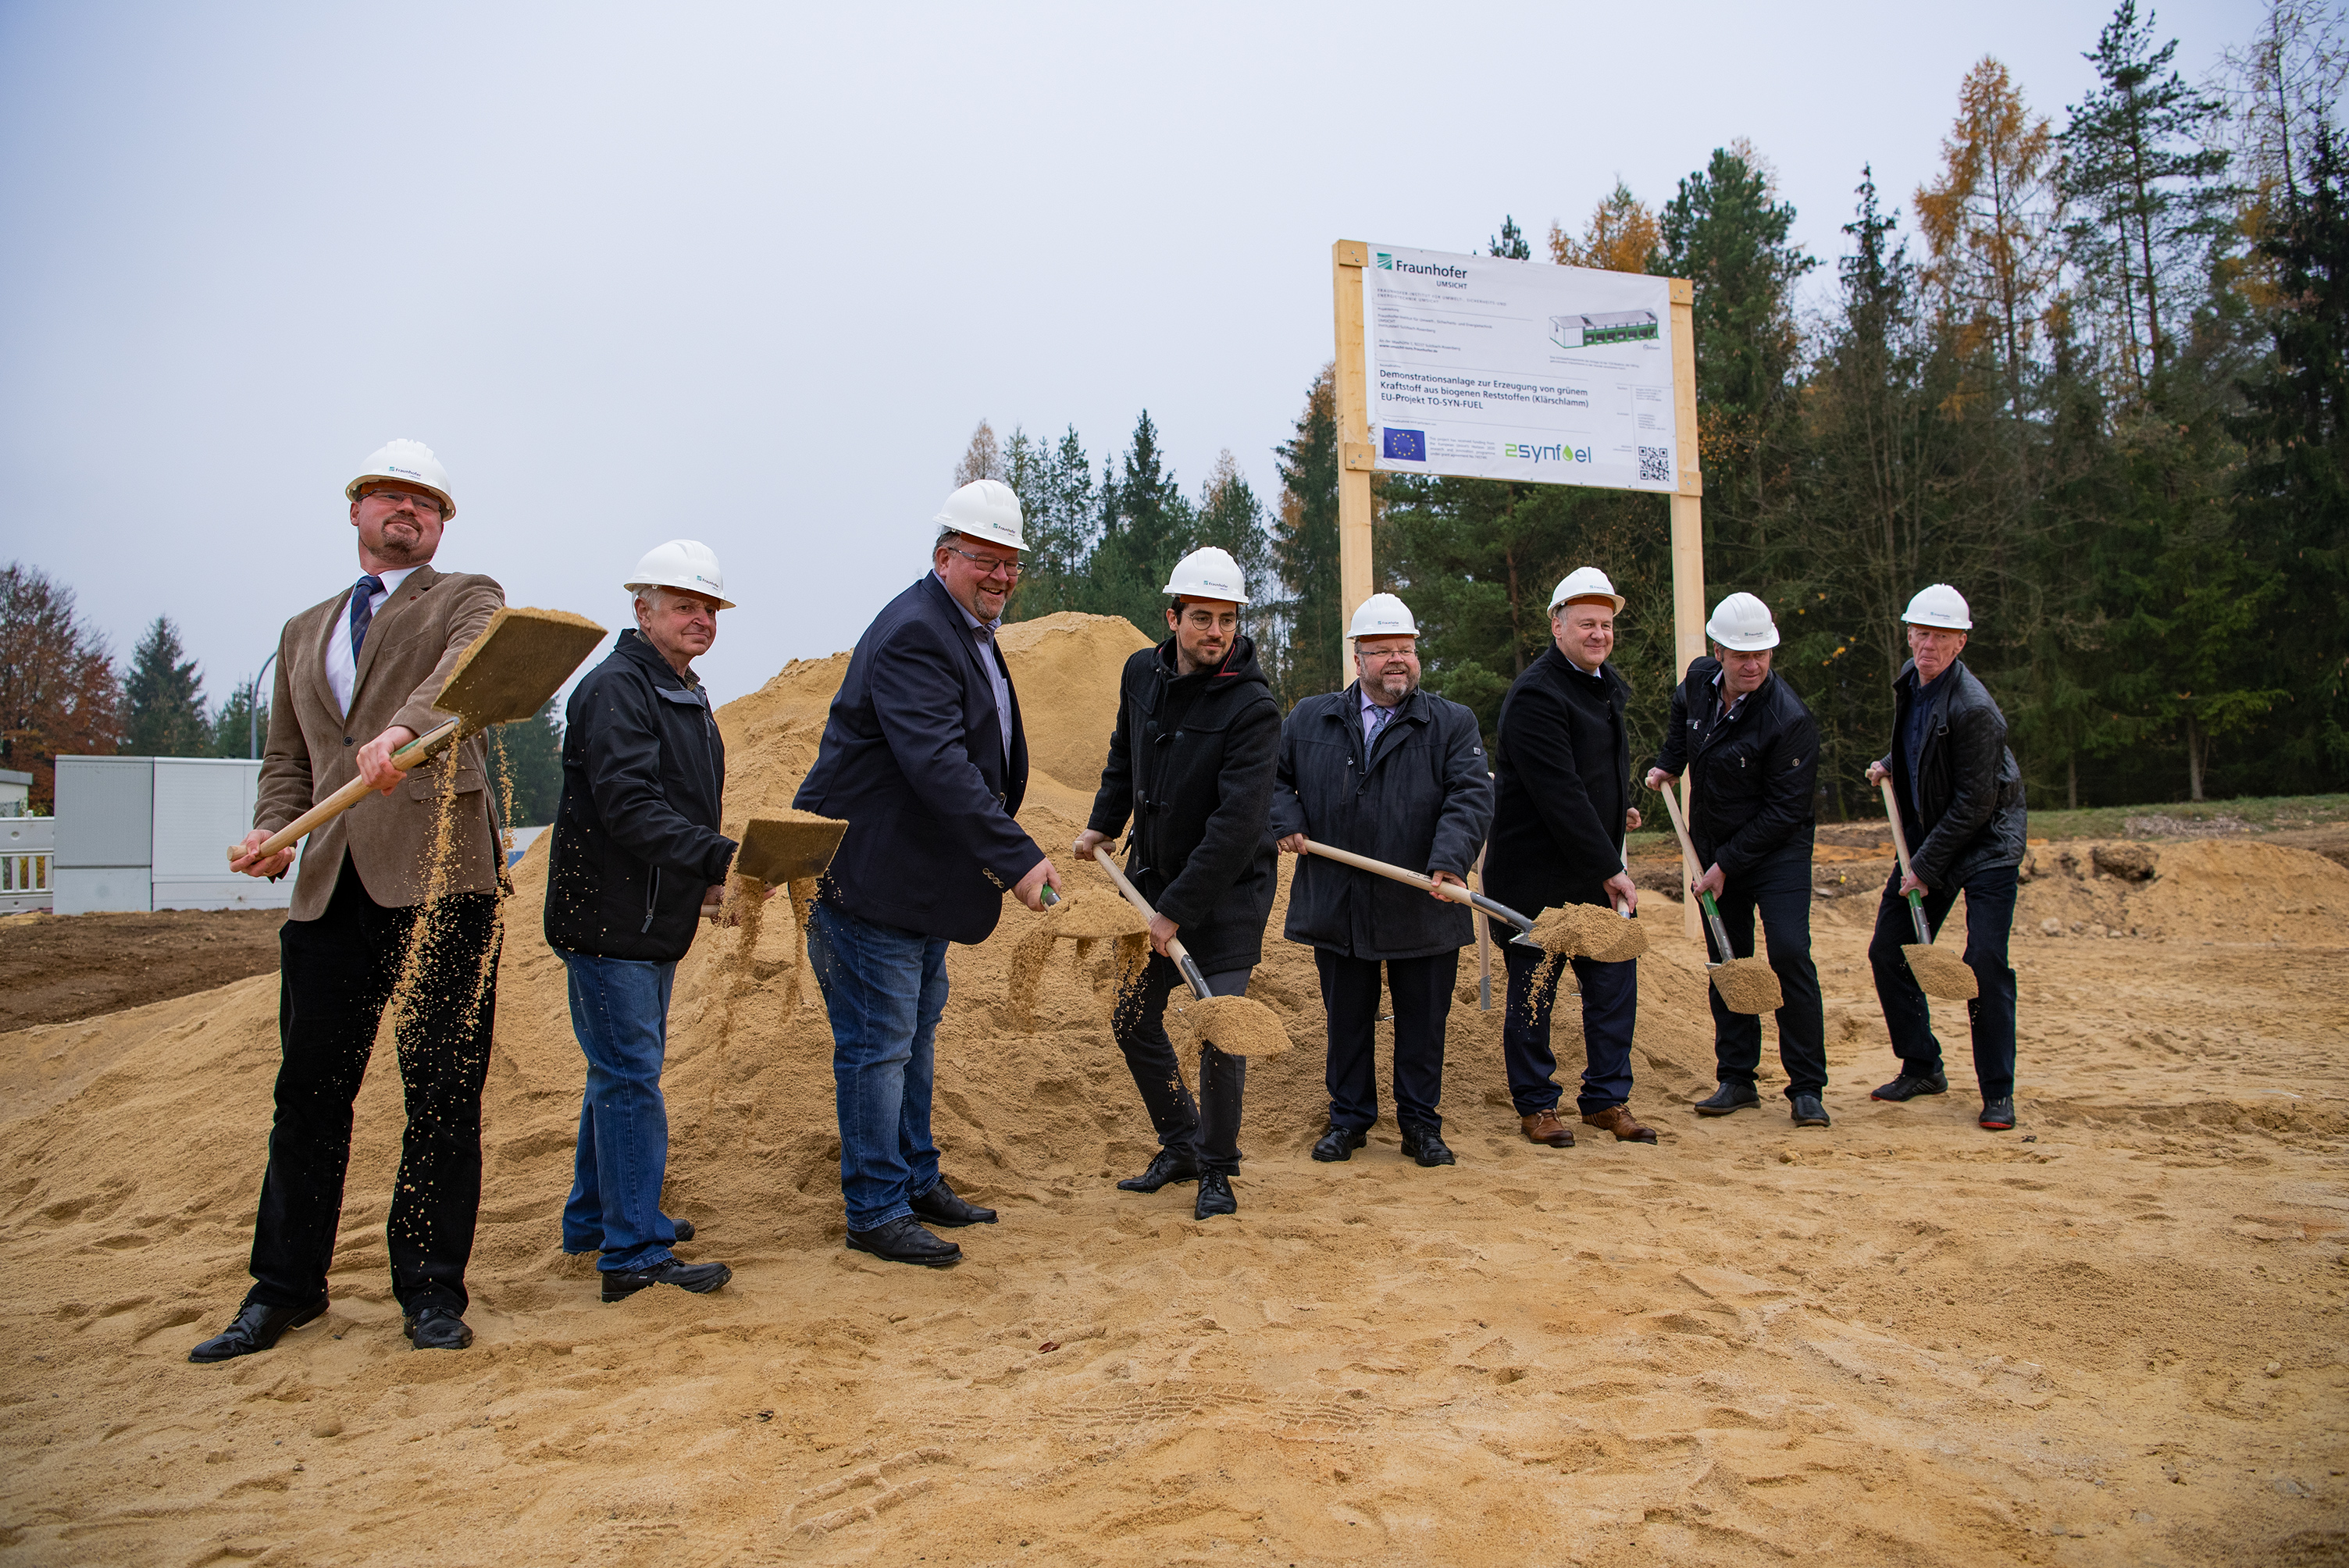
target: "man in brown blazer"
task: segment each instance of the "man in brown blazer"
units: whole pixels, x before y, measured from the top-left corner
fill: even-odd
[[[480,1104],[491,1045],[502,867],[481,734],[462,742],[452,778],[443,761],[405,774],[390,763],[393,751],[448,717],[429,706],[457,660],[504,601],[500,584],[486,576],[440,573],[430,564],[453,509],[444,471],[421,443],[397,439],[377,452],[346,490],[363,574],[352,587],[292,618],[283,631],[254,828],[233,868],[258,878],[283,875],[295,854],[254,855],[264,839],[357,776],[382,791],[310,833],[281,942],[281,1068],[251,1260],[254,1284],[230,1326],[191,1350],[191,1360],[214,1363],[271,1347],[283,1334],[323,1315],[351,1140],[353,1108],[385,1007],[401,994],[394,1029],[409,1119],[387,1226],[391,1274],[408,1336],[418,1349],[470,1346],[464,1273],[473,1241],[480,1191]],[[432,878],[433,839],[446,794],[454,830],[440,879]]]

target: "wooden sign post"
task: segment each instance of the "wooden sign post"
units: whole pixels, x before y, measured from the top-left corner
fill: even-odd
[[[1351,665],[1342,628],[1373,590],[1371,476],[1377,466],[1370,431],[1362,270],[1371,263],[1367,242],[1340,240],[1333,245],[1336,431],[1340,446],[1339,525],[1341,628],[1339,669]],[[1696,412],[1692,281],[1671,278],[1670,287],[1677,484],[1669,500],[1676,680],[1704,650],[1704,596],[1701,473]],[[1702,941],[1698,903],[1683,896],[1685,936]],[[1683,857],[1687,878],[1692,881],[1701,870]]]

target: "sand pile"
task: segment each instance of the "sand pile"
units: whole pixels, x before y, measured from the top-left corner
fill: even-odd
[[[1345,1165],[1309,1161],[1326,1112],[1319,989],[1309,953],[1278,939],[1291,864],[1252,989],[1300,1048],[1250,1062],[1237,1219],[1193,1222],[1191,1189],[1117,1193],[1156,1148],[1092,985],[1055,965],[1035,995],[1033,1036],[1009,1026],[1008,968],[1037,918],[1011,903],[990,943],[951,951],[935,1120],[947,1173],[1005,1222],[959,1233],[970,1261],[945,1274],[890,1267],[842,1250],[830,1033],[819,998],[779,982],[799,933],[776,907],[749,952],[708,931],[680,969],[671,1016],[669,1207],[701,1231],[687,1253],[735,1266],[726,1292],[597,1305],[591,1264],[558,1250],[582,1078],[558,963],[540,937],[544,850],[517,868],[487,1098],[471,1353],[420,1357],[401,1340],[381,1235],[400,1121],[388,1040],[362,1094],[330,1314],[268,1355],[210,1369],[181,1359],[240,1298],[276,1060],[274,976],[0,1040],[0,1259],[9,1266],[0,1537],[17,1561],[704,1562],[1616,1561],[2083,1562],[2317,1560],[2347,1506],[2332,1295],[2349,1215],[2338,1156],[2349,1122],[2348,1003],[2305,953],[2047,943],[2023,950],[2023,1129],[2001,1140],[1975,1130],[1955,1047],[1951,1096],[1901,1107],[1867,1100],[1891,1064],[1865,982],[1866,912],[1818,922],[1836,1128],[1796,1135],[1782,1114],[1698,1120],[1685,1108],[1713,1083],[1702,953],[1666,932],[1641,967],[1633,1104],[1663,1142],[1540,1150],[1520,1138],[1498,1049],[1502,1012],[1454,1007],[1443,1104],[1458,1167],[1425,1171],[1398,1155],[1391,1120]],[[1021,818],[1066,870],[1112,724],[1119,664],[1141,640],[1123,623],[1063,615],[1005,633],[1039,770]],[[730,825],[788,808],[847,659],[799,662],[726,711]],[[2259,898],[2163,845],[2159,873],[2128,898]],[[2298,856],[2283,885],[2335,913],[2349,905]],[[721,1006],[746,958],[752,976],[720,1057]],[[1578,1061],[1577,1009],[1562,996],[1554,1045]]]
[[[2165,844],[2075,841],[2031,846],[2016,916],[2017,931],[2048,934],[2154,937],[2187,941],[2349,943],[2349,869],[2307,851],[2254,841],[2206,839]]]

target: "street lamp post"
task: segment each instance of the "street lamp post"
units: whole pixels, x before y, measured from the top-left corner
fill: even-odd
[[[249,748],[250,758],[259,758],[258,739],[258,696],[262,682],[271,665],[277,658],[277,652],[274,649],[255,676],[248,695]]]

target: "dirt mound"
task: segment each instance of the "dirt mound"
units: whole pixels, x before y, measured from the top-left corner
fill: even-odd
[[[73,1021],[210,989],[277,968],[283,909],[96,913],[68,916],[33,913],[0,918],[0,1031]]]
[[[2033,845],[2025,859],[2016,929],[2049,936],[2147,937],[2224,943],[2267,942],[2333,944],[2349,941],[2349,870],[2321,854],[2259,841],[2208,838],[2155,845],[2124,841]]]

